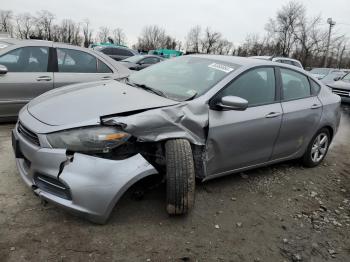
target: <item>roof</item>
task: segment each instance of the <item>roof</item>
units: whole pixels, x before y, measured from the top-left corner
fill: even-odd
[[[4,38],[0,40],[3,42],[6,42],[12,44],[21,44],[19,45],[28,44],[39,44],[37,43],[44,44],[51,44],[54,42],[45,40],[24,39],[8,38]]]

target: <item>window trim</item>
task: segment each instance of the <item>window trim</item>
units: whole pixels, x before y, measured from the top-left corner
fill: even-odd
[[[308,76],[305,74],[297,70],[295,70],[292,68],[285,67],[281,66],[278,66],[278,69],[280,77],[281,83],[280,81],[281,86],[280,87],[281,91],[281,95],[280,99],[281,103],[286,102],[303,99],[306,99],[312,97],[317,96],[312,93],[311,84]],[[281,70],[279,69],[285,69],[293,71],[302,75],[306,77],[308,81],[310,90],[310,96],[299,98],[288,99],[284,99],[282,76]]]
[[[47,46],[33,46],[29,45],[27,46],[21,46],[17,48],[12,49],[5,53],[0,56],[0,58],[10,53],[11,52],[15,51],[19,49],[26,48],[47,48],[48,52],[47,63],[47,67],[45,72],[13,72],[9,71],[9,73],[49,73],[54,72],[51,69],[51,60],[50,62],[51,56],[50,58],[51,48],[53,47]],[[50,70],[52,71],[49,71]]]
[[[280,103],[281,99],[281,83],[277,76],[277,70],[276,72],[277,67],[273,65],[260,65],[248,69],[242,72],[235,77],[228,83],[222,88],[215,93],[211,98],[208,103],[210,108],[215,108],[216,100],[217,100],[219,95],[223,90],[227,88],[235,81],[245,74],[253,70],[255,70],[261,68],[272,68],[274,73],[275,79],[275,97],[273,102],[264,103],[260,104],[252,105],[248,105],[247,109],[248,108],[251,108],[259,106],[270,105],[278,103]]]
[[[96,57],[97,61],[97,72],[95,73],[100,74],[112,74],[115,72],[109,67],[111,66],[109,66],[104,62],[100,59]],[[99,72],[101,62],[102,63],[111,71],[107,73]]]
[[[310,77],[308,77],[309,82],[311,91],[311,94],[314,96],[318,96],[321,91],[322,86],[320,85],[314,80]],[[314,93],[311,85],[312,81],[318,86],[319,86],[319,88],[318,92]]]

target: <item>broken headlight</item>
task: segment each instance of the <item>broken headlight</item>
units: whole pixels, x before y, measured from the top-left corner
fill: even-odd
[[[48,141],[53,148],[61,148],[77,152],[85,152],[104,153],[108,153],[112,149],[119,146],[127,141],[131,136],[130,134],[124,132],[117,129],[113,127],[105,127],[100,126],[96,127],[91,127],[75,129],[67,130],[49,134],[47,136]]]

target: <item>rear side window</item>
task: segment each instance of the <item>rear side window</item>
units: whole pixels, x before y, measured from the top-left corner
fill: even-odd
[[[159,62],[159,59],[154,57],[148,57],[150,58],[146,58],[140,62],[144,63],[142,64],[153,64]]]
[[[304,98],[311,96],[310,84],[309,83],[308,78],[304,75],[295,71],[287,69],[281,68],[281,74],[283,89],[283,94],[284,100],[290,100]]]
[[[0,57],[0,64],[6,66],[9,72],[47,72],[48,65],[49,47],[22,47],[24,48],[19,48],[11,51]]]
[[[104,48],[106,49],[102,49],[101,52],[108,55],[113,55],[114,53],[114,48]]]
[[[273,68],[257,68],[249,71],[240,76],[225,88],[218,97],[231,96],[237,96],[243,98],[247,100],[250,106],[255,106],[265,104],[273,103],[275,100],[275,76]]]
[[[119,48],[114,48],[114,53],[115,55],[128,56],[133,56],[133,53],[128,50]]]
[[[58,48],[57,49],[58,72],[84,73],[97,73],[97,59],[93,56],[92,55],[82,51],[70,49],[66,49]]]
[[[321,88],[319,84],[317,84],[314,80],[310,79],[311,88],[311,92],[313,95],[317,95],[319,92]]]
[[[113,73],[113,71],[104,63],[100,60],[98,60],[98,73]]]

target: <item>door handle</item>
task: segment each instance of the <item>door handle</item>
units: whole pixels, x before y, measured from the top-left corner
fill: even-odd
[[[311,109],[317,109],[321,107],[321,105],[319,104],[313,104],[311,107]]]
[[[109,80],[113,78],[110,76],[104,76],[100,79],[103,80]]]
[[[40,76],[35,80],[40,81],[50,81],[53,79],[49,76]]]
[[[277,112],[272,112],[268,114],[264,117],[267,118],[273,118],[281,115],[283,113]]]

